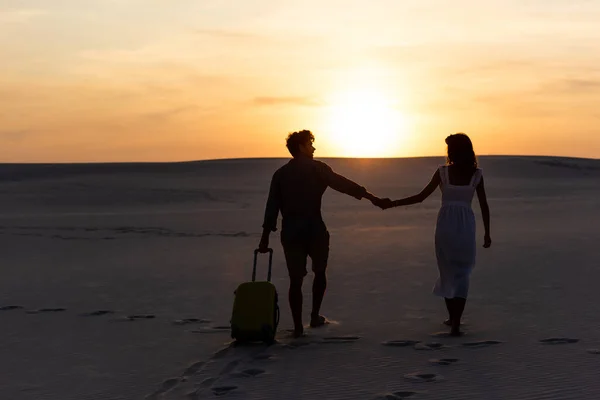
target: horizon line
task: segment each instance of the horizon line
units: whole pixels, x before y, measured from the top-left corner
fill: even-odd
[[[217,158],[186,160],[160,161],[81,161],[71,162],[67,161],[63,162],[0,162],[0,166],[3,165],[79,165],[102,164],[177,164],[224,161],[262,160],[274,160],[291,159],[292,156],[280,157],[231,157]],[[575,156],[545,155],[521,154],[485,154],[476,156],[479,158],[495,157],[512,158],[553,158],[577,160],[583,160],[600,161],[600,158],[583,157]],[[387,157],[347,157],[337,156],[315,157],[316,160],[322,159],[339,160],[389,160],[412,159],[445,158],[445,155],[429,155],[427,156],[409,156]]]

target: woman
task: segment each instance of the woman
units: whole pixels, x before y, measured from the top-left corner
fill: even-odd
[[[470,275],[475,263],[476,249],[475,238],[476,228],[475,217],[470,204],[476,191],[482,213],[485,231],[484,238],[484,248],[491,247],[490,225],[490,215],[484,185],[482,171],[479,167],[471,140],[463,132],[447,136],[445,141],[447,145],[447,164],[438,168],[427,187],[417,195],[393,201],[384,208],[403,206],[422,202],[433,193],[439,185],[442,192],[442,204],[438,216],[435,234],[435,246],[439,275],[433,291],[436,296],[444,297],[449,317],[444,323],[450,326],[452,336],[461,336],[460,325],[468,294]]]

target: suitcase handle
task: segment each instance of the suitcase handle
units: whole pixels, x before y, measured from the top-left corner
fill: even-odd
[[[268,270],[267,281],[271,281],[272,260],[273,256],[273,250],[272,248],[268,248],[269,256],[269,261]],[[255,249],[254,252],[253,272],[252,273],[252,281],[255,281],[256,277],[257,261],[257,257],[259,253],[259,249]]]

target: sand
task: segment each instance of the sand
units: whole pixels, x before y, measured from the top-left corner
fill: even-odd
[[[285,159],[233,160],[156,164],[0,165],[0,246],[2,257],[0,288],[0,399],[199,399],[219,397],[241,399],[600,399],[597,371],[600,366],[600,306],[596,299],[600,277],[600,160],[547,157],[481,157],[492,214],[493,248],[480,250],[465,314],[465,337],[447,338],[443,303],[430,293],[437,274],[432,238],[440,199],[439,192],[418,206],[382,211],[369,204],[328,190],[324,198],[324,215],[332,236],[328,291],[322,312],[335,322],[324,328],[309,330],[309,337],[292,341],[285,333],[292,325],[286,301],[287,277],[278,234],[271,236],[275,252],[273,278],[281,297],[282,317],[277,345],[232,347],[227,329],[235,287],[251,277],[252,251],[258,242],[270,176]],[[442,158],[371,160],[326,160],[335,170],[364,185],[377,194],[397,198],[418,192],[427,182]],[[475,201],[480,244],[484,235]],[[310,284],[305,284],[306,308],[310,306]]]

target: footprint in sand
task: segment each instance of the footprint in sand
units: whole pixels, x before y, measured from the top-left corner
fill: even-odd
[[[424,343],[418,342],[414,347],[415,350],[438,350],[443,349],[448,347],[441,343],[435,342]]]
[[[0,307],[0,311],[6,311],[19,309],[23,309],[23,307],[21,306],[13,305],[10,305],[6,306],[2,306]]]
[[[222,386],[214,387],[213,386],[212,391],[215,396],[218,396],[225,395],[237,389],[238,387],[234,385],[228,385],[226,386]]]
[[[562,337],[557,337],[555,338],[549,338],[540,340],[540,343],[545,344],[568,344],[575,343],[579,342],[579,339],[570,338]]]
[[[280,360],[280,358],[272,354],[258,354],[254,356],[253,356],[251,361],[249,362],[261,364],[266,363],[272,363]]]
[[[382,343],[382,345],[392,347],[412,347],[422,342],[418,341],[410,340],[390,340],[392,341],[387,341]]]
[[[433,364],[447,366],[458,362],[459,360],[455,358],[444,358],[440,359],[430,359],[429,362]]]
[[[85,317],[99,316],[111,314],[114,314],[114,311],[110,310],[96,310],[98,311],[94,311],[80,314],[80,316]]]
[[[352,343],[357,341],[361,339],[361,337],[359,336],[354,336],[348,335],[346,336],[338,336],[324,337],[322,342],[320,342],[321,344],[344,343]]]
[[[405,378],[412,381],[421,382],[435,382],[443,380],[443,377],[440,375],[432,373],[410,373],[412,374],[408,374],[404,375]]]
[[[34,310],[30,310],[25,313],[29,314],[48,313],[62,312],[67,310],[64,308],[41,308],[43,309]]]
[[[232,345],[229,345],[217,351],[212,355],[210,359],[212,360],[216,360],[224,357],[231,351],[232,347]]]
[[[600,349],[589,349],[588,348],[587,353],[592,354],[600,354]]]
[[[189,400],[198,400],[199,398],[199,390],[197,389],[195,390],[194,390],[185,394],[185,398]]]
[[[501,341],[491,340],[488,340],[484,341],[472,342],[462,343],[462,347],[475,348],[487,347],[491,346],[496,345],[503,343]]]
[[[165,380],[157,391],[146,397],[149,400],[156,399],[163,394],[174,388],[178,384],[180,380],[177,378],[171,378],[166,380]]]
[[[199,386],[202,388],[206,388],[214,384],[217,380],[217,378],[211,377],[204,379],[200,384]]]
[[[188,377],[194,374],[200,370],[205,364],[204,362],[196,362],[191,365],[183,372],[182,376],[184,377]]]
[[[238,359],[230,362],[220,371],[219,376],[223,376],[223,375],[231,373],[237,366],[241,361],[242,360]]]
[[[418,394],[420,392],[406,391],[397,391],[399,392],[388,393],[384,393],[376,396],[373,400],[397,400],[406,399],[414,396]]]
[[[175,320],[172,322],[174,325],[178,325],[197,324],[201,324],[210,323],[211,321],[206,319],[192,318],[188,318],[184,319]]]

